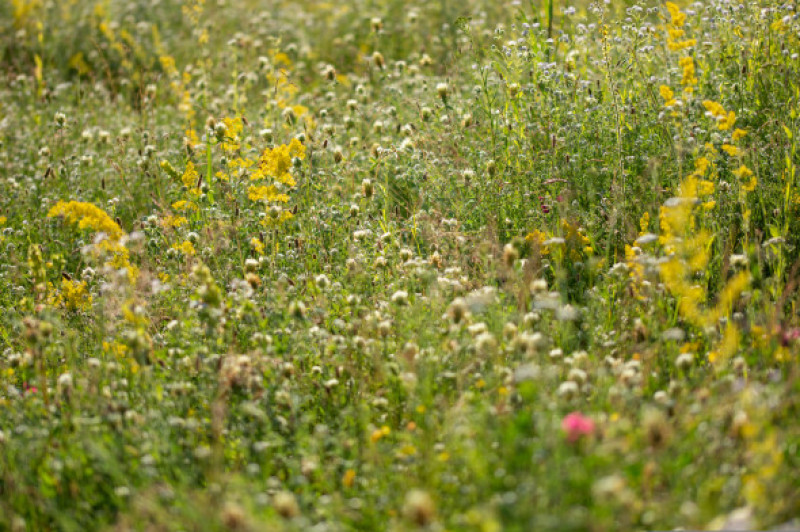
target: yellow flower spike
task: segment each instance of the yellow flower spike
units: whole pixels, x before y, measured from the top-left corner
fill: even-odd
[[[697,84],[698,80],[696,77],[696,72],[694,62],[691,56],[687,56],[679,59],[679,64],[682,68],[682,76],[681,85],[684,86],[684,91],[691,93],[693,90],[693,86]]]
[[[739,155],[740,151],[738,147],[728,144],[723,144],[722,146],[722,150],[726,152],[729,156],[734,157]]]
[[[732,141],[735,142],[747,135],[747,131],[743,129],[738,128],[737,127],[732,134]]]
[[[718,129],[723,131],[732,128],[735,123],[736,119],[736,115],[734,111],[730,111],[724,118],[719,121]]]
[[[265,248],[264,247],[264,243],[260,240],[254,237],[253,237],[250,242],[251,245],[258,255],[263,255],[264,253]]]
[[[77,223],[80,229],[89,229],[96,232],[102,232],[108,235],[108,237],[114,241],[119,240],[125,233],[113,219],[101,209],[90,203],[73,201],[67,202],[59,201],[47,213],[48,218],[63,216],[69,222],[74,224]]]
[[[172,248],[177,250],[187,256],[192,256],[196,254],[195,246],[189,241],[187,240],[179,244],[173,244]]]
[[[279,193],[274,185],[268,186],[252,186],[248,188],[248,198],[252,201],[258,201],[277,202],[286,203],[289,199],[288,195]]]
[[[353,486],[356,476],[356,472],[352,469],[348,469],[344,474],[342,478],[342,484],[345,488],[349,488]]]

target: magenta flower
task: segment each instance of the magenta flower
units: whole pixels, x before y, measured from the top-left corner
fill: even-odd
[[[565,433],[568,441],[572,443],[577,441],[584,436],[588,436],[595,432],[595,424],[592,419],[577,412],[572,412],[563,418],[561,426]]]

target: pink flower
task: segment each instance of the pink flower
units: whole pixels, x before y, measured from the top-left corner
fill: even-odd
[[[564,417],[561,426],[564,431],[569,442],[575,442],[584,436],[589,436],[595,431],[595,424],[592,419],[577,412],[573,412]]]
[[[39,390],[34,386],[29,386],[27,382],[23,382],[23,387],[26,393],[35,393]]]

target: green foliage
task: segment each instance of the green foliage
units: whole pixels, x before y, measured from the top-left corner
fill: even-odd
[[[737,519],[764,529],[798,518],[800,453],[797,278],[800,195],[797,190],[800,21],[793,3],[598,3],[400,2],[337,2],[10,0],[0,6],[0,162],[0,530],[340,530],[597,530],[725,528]]]

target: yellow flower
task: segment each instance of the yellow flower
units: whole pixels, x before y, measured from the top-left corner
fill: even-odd
[[[703,105],[706,109],[713,117],[718,119],[725,116],[726,112],[721,104],[710,100],[704,100]]]
[[[668,40],[668,48],[672,51],[678,51],[695,46],[696,46],[696,39],[688,39],[681,41],[676,41]]]
[[[161,65],[163,70],[170,76],[174,75],[178,73],[176,66],[175,59],[171,56],[167,55],[159,56],[159,61]]]
[[[185,255],[190,256],[195,255],[196,251],[193,245],[190,241],[186,240],[180,244],[173,244],[172,249],[176,249]]]
[[[184,200],[180,200],[172,203],[172,208],[181,212],[196,211],[200,210],[196,203],[189,201]]]
[[[733,157],[739,155],[740,151],[738,147],[728,144],[723,144],[722,146],[722,150],[726,152],[729,155]]]
[[[685,35],[685,31],[681,29],[675,28],[670,28],[669,27],[668,32],[670,39],[675,40],[679,39]]]
[[[113,219],[101,209],[90,203],[73,201],[67,202],[59,201],[47,213],[47,218],[62,216],[70,223],[77,223],[80,229],[89,229],[96,232],[102,232],[108,235],[108,238],[114,241],[119,240],[125,233]]]
[[[693,90],[693,86],[698,83],[694,62],[691,56],[687,56],[679,59],[679,64],[682,68],[682,77],[681,84],[684,88],[685,91],[691,93]]]
[[[289,199],[288,195],[279,193],[274,185],[267,186],[252,186],[248,188],[248,198],[253,201],[258,201],[279,202],[286,203]]]
[[[698,182],[697,195],[700,197],[708,196],[714,193],[715,187],[714,183],[710,181],[706,180],[702,180]]]
[[[753,176],[753,172],[746,166],[742,165],[738,169],[733,171],[733,174],[738,178],[743,180]]]
[[[718,127],[719,130],[726,130],[730,129],[735,124],[736,118],[735,112],[729,111],[727,115],[720,120]]]
[[[685,24],[686,14],[680,11],[680,9],[675,3],[671,2],[666,2],[665,6],[669,12],[671,17],[671,24],[676,27],[681,27]]]
[[[223,151],[230,152],[238,150],[240,146],[240,141],[239,136],[243,129],[243,120],[239,117],[234,118],[224,118],[223,123],[225,126],[224,139],[222,143]]]
[[[187,187],[192,195],[199,195],[200,191],[198,187],[199,179],[199,175],[195,168],[194,162],[189,161],[183,174],[181,178],[182,183]]]
[[[269,148],[265,149],[259,160],[257,170],[251,174],[251,180],[260,180],[270,177],[277,181],[290,187],[294,187],[296,183],[290,172],[293,158],[305,159],[306,147],[295,138],[287,145],[281,145],[271,149]]]
[[[736,128],[732,134],[732,141],[736,142],[745,136],[746,136],[747,132],[745,129]]]
[[[259,239],[254,237],[250,240],[251,245],[258,255],[263,255],[264,253],[265,248],[264,247],[264,243]]]
[[[68,310],[74,311],[79,310],[90,310],[92,302],[92,296],[88,293],[86,281],[77,282],[70,279],[66,279],[62,278],[59,294],[50,301],[53,306],[63,306]]]
[[[187,129],[185,132],[184,142],[188,147],[192,148],[196,148],[200,143],[200,141],[194,129]]]
[[[385,425],[380,428],[375,430],[371,435],[370,440],[375,443],[384,437],[389,435],[391,433],[391,429]]]
[[[665,85],[661,85],[659,88],[659,92],[661,96],[665,101],[665,107],[671,107],[675,105],[676,101],[674,97],[674,93],[669,87]]]
[[[173,228],[180,227],[188,223],[187,217],[179,216],[175,216],[169,215],[164,218],[161,223],[163,227],[168,228]]]
[[[352,469],[347,469],[342,478],[342,485],[347,488],[352,487],[356,476],[356,472]]]

